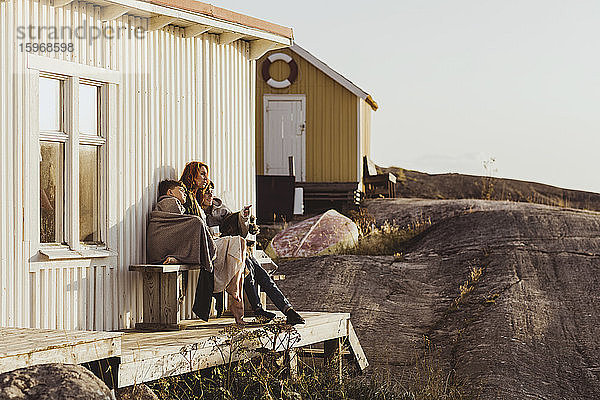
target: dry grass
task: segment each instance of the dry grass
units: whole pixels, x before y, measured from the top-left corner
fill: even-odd
[[[357,225],[359,229],[359,240],[353,245],[344,247],[339,249],[337,254],[359,255],[393,255],[398,262],[402,259],[402,255],[406,242],[418,235],[432,225],[430,219],[416,221],[405,227],[399,227],[386,221],[382,226],[378,227],[375,224],[375,218],[364,209],[357,213],[354,213],[351,217]]]
[[[330,366],[323,365],[320,359],[304,358],[299,360],[299,374],[291,379],[282,361],[282,354],[272,352],[263,354],[246,362],[232,363],[195,373],[161,380],[149,385],[162,400],[235,399],[328,399],[337,400],[356,399],[399,400],[431,400],[435,399],[456,400],[476,399],[478,397],[471,388],[455,376],[455,372],[444,369],[436,356],[436,351],[428,338],[424,337],[424,344],[415,354],[413,369],[403,376],[393,374],[386,370],[376,370],[364,375],[357,375],[353,367],[345,367],[341,384],[337,379]]]
[[[457,377],[455,371],[444,368],[437,357],[437,350],[427,336],[423,336],[423,350],[418,352],[415,357],[414,365],[414,369],[408,380],[408,392],[412,395],[411,399],[427,400],[432,399],[462,400],[465,399],[475,399],[479,397],[473,385],[471,385]]]
[[[460,285],[459,290],[459,296],[454,299],[453,304],[454,309],[458,308],[458,307],[466,296],[471,293],[474,288],[475,283],[482,277],[484,271],[484,267],[472,267],[469,273],[469,277],[467,279],[464,283]],[[495,301],[496,296],[493,300]]]

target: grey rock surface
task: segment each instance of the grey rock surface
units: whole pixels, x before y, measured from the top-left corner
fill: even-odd
[[[436,357],[445,368],[480,391],[482,399],[600,399],[600,263],[600,213],[519,203],[472,200],[423,200],[392,199],[369,202],[369,209],[380,223],[385,219],[404,225],[416,220],[431,219],[432,225],[410,242],[400,258],[389,256],[325,256],[281,262],[279,272],[286,274],[286,279],[278,284],[298,310],[350,312],[356,330],[367,357],[374,368],[388,368],[398,374],[411,373],[415,354],[422,348],[424,334],[433,342]],[[480,278],[470,284],[472,288],[461,297],[461,286],[471,280],[470,272],[478,268],[482,270]]]
[[[0,374],[0,400],[110,400],[114,398],[111,392],[104,383],[87,369],[79,365],[59,364],[45,364],[20,369]]]
[[[533,202],[541,204],[560,206],[569,206],[575,208],[600,211],[600,193],[588,192],[561,188],[540,183],[487,176],[476,176],[453,173],[439,174],[431,174],[394,167],[377,169],[383,172],[391,172],[397,176],[396,195],[407,198],[450,199],[472,199],[509,200],[523,202]]]

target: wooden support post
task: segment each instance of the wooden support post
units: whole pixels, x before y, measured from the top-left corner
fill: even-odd
[[[294,156],[288,156],[288,164],[289,176],[294,176],[296,175],[294,159]]]
[[[114,390],[118,389],[118,374],[121,357],[111,357],[109,358],[101,359],[81,364],[81,365],[89,370],[106,384],[109,389]]]
[[[182,285],[182,272],[175,272],[163,273],[147,269],[143,273],[143,322],[135,326],[140,329],[178,329],[178,325],[181,321],[180,310],[179,304],[180,304]]]
[[[160,323],[160,273],[158,273],[147,270],[143,272],[143,322],[149,324],[156,324]]]
[[[299,350],[292,348],[285,352],[285,360],[284,360],[289,376],[292,380],[296,380],[299,376],[298,361],[298,351]]]
[[[166,273],[161,276],[161,283],[160,294],[162,306],[161,313],[161,323],[168,325],[178,325],[181,320],[180,315],[179,298],[180,300],[180,289],[181,285],[179,281],[182,279],[181,273],[175,272],[173,273]]]
[[[349,346],[351,351],[354,356],[358,366],[361,372],[369,366],[366,356],[361,346],[357,335],[349,319],[348,322],[348,338]]]
[[[326,368],[330,368],[331,373],[340,384],[342,383],[342,338],[335,338],[323,342],[324,350],[324,361]]]
[[[233,314],[231,310],[231,305],[234,300],[232,295],[225,291],[224,292],[224,297],[223,312],[223,316],[233,316]]]
[[[263,291],[259,291],[259,298],[263,307],[264,310],[267,310],[267,296],[265,292]]]

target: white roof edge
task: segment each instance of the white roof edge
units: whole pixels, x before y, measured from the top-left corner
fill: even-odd
[[[337,72],[296,43],[295,43],[289,48],[293,51],[305,59],[328,76],[357,96],[365,100],[370,95],[364,91],[349,80]]]
[[[183,10],[145,2],[138,0],[107,0],[111,3],[155,14],[168,16],[185,20],[191,22],[206,25],[213,27],[262,39],[288,46],[292,44],[292,39],[251,27],[243,26],[236,23],[221,20],[190,11]]]

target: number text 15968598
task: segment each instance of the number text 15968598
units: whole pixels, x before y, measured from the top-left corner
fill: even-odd
[[[19,43],[19,50],[22,52],[35,53],[40,52],[44,53],[55,52],[73,52],[74,48],[73,43],[42,43],[29,42],[25,43]]]

